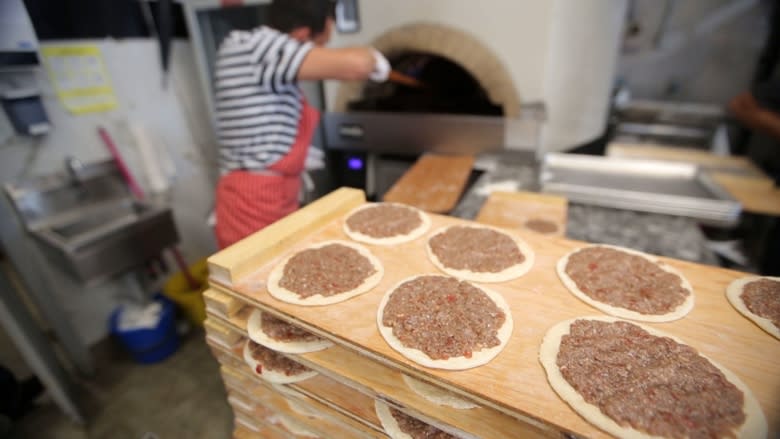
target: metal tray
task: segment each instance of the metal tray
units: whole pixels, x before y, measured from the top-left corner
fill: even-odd
[[[695,165],[683,163],[570,154],[547,154],[543,160],[540,181],[542,191],[564,195],[573,201],[601,206],[690,217],[708,224],[723,226],[732,226],[738,221],[741,210],[740,204]]]

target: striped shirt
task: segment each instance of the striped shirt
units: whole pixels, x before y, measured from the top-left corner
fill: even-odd
[[[264,26],[251,31],[233,31],[225,38],[218,51],[215,69],[215,94],[217,125],[217,133],[220,144],[219,156],[220,168],[223,173],[233,170],[262,170],[276,162],[289,152],[296,138],[302,107],[302,93],[297,83],[297,74],[304,58],[313,46],[311,42],[302,43],[281,32]]]

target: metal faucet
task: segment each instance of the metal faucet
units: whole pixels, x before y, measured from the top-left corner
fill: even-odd
[[[88,188],[83,177],[84,164],[76,158],[72,156],[67,156],[65,159],[65,167],[73,185],[77,187],[79,199],[83,200],[89,197],[89,193]]]
[[[81,177],[81,173],[84,167],[83,163],[75,157],[71,156],[67,156],[65,159],[65,167],[67,171],[73,182],[81,186],[83,182]]]

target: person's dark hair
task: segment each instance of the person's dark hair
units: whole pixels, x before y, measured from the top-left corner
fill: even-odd
[[[273,0],[268,11],[269,26],[270,26],[282,32],[287,33],[299,27],[306,27],[310,28],[313,35],[320,34],[325,29],[326,19],[335,17],[335,1],[329,0]]]

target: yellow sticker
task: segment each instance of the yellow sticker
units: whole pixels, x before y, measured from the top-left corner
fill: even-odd
[[[109,111],[117,107],[118,103],[115,95],[98,46],[94,45],[44,45],[41,50],[45,65],[54,88],[64,107],[74,114],[82,114]]]

